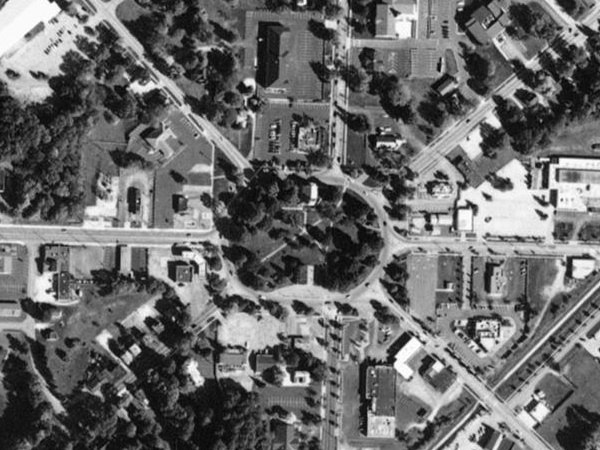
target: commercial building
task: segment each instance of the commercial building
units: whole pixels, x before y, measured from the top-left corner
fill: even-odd
[[[414,374],[414,369],[407,363],[416,355],[418,351],[422,349],[422,343],[415,337],[411,336],[407,342],[402,347],[395,356],[394,369],[406,380],[410,380]]]
[[[544,158],[540,159],[542,172],[541,181],[541,189],[548,189],[550,202],[560,211],[587,212],[600,211],[600,158],[566,157],[560,156],[558,157]]]
[[[596,270],[596,260],[592,258],[581,257],[579,258],[574,257],[569,259],[569,273],[572,278],[577,279],[584,279]]]
[[[504,269],[504,262],[487,262],[485,268],[485,291],[490,295],[498,296],[503,294],[506,288],[507,278]]]
[[[396,384],[395,371],[392,367],[386,366],[373,366],[367,368],[365,388],[365,398],[369,403],[367,411],[367,436],[375,438],[394,438],[396,430],[395,404],[396,400]]]
[[[414,38],[416,34],[417,14],[417,5],[415,0],[394,0],[388,3],[384,3],[376,5],[376,13],[375,24],[376,30],[375,34],[377,38],[403,39]]]
[[[436,391],[443,393],[447,391],[456,379],[456,374],[447,366],[435,357],[428,355],[423,361],[423,363],[419,371],[423,379],[429,383]]]
[[[8,53],[10,49],[14,47],[30,32],[48,22],[58,15],[61,11],[60,7],[54,2],[47,0],[7,0],[0,9],[0,57]]]
[[[248,369],[248,357],[246,349],[241,350],[235,349],[228,349],[218,355],[217,369],[221,372],[229,372],[242,371]]]
[[[265,88],[269,87],[277,81],[279,77],[282,35],[290,30],[277,22],[259,22],[258,27],[257,64],[256,81]]]
[[[473,222],[474,216],[472,208],[459,208],[456,213],[456,227],[457,231],[462,232],[473,232]]]
[[[487,44],[492,41],[498,39],[510,22],[508,15],[497,0],[493,0],[486,5],[483,5],[475,10],[466,25],[467,30],[472,39],[481,44]]]

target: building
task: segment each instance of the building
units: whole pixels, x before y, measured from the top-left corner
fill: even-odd
[[[258,27],[257,62],[256,81],[265,88],[268,88],[278,80],[280,73],[281,42],[283,34],[289,32],[289,29],[277,22],[259,22]]]
[[[435,82],[432,86],[433,90],[443,97],[449,94],[458,88],[459,84],[455,77],[448,74],[445,74]]]
[[[377,38],[398,39],[403,39],[414,38],[416,34],[416,27],[418,14],[416,1],[412,0],[393,0],[390,2],[376,5],[375,30],[375,35]]]
[[[72,292],[72,286],[73,278],[71,274],[67,271],[60,271],[53,275],[53,285],[56,297],[58,301],[70,301],[72,298],[71,294]]]
[[[193,279],[193,275],[195,271],[192,263],[183,261],[175,261],[169,263],[169,276],[174,282],[179,283],[191,283]]]
[[[493,0],[486,5],[483,5],[476,9],[466,24],[467,31],[473,40],[482,45],[487,44],[499,38],[504,31],[506,26],[511,22],[508,15],[501,6],[498,0]]]
[[[592,258],[578,257],[580,258],[574,257],[569,259],[569,272],[571,277],[575,279],[584,279],[595,271],[596,267],[596,260]]]
[[[365,387],[365,398],[369,403],[367,411],[367,437],[380,438],[394,438],[396,430],[395,403],[396,401],[396,384],[395,371],[392,367],[386,366],[372,366],[367,368]]]
[[[424,380],[430,384],[435,390],[443,394],[452,386],[456,379],[456,374],[448,367],[435,357],[428,355],[423,361],[423,363],[420,369],[420,373]]]
[[[131,214],[137,214],[140,212],[141,202],[141,193],[139,189],[135,187],[130,186],[127,191],[127,196],[128,212]]]
[[[217,368],[220,372],[229,372],[242,371],[248,369],[248,358],[247,351],[244,349],[240,350],[236,349],[227,349],[219,355],[218,359]]]
[[[271,450],[289,450],[293,448],[292,446],[294,438],[294,429],[292,425],[288,423],[284,422],[280,420],[272,420],[271,423],[272,443]]]
[[[456,227],[457,231],[462,232],[473,232],[473,224],[474,216],[472,208],[464,207],[466,208],[461,208],[457,209],[456,216]]]
[[[22,310],[21,306],[19,302],[14,300],[0,300],[0,320],[7,319],[14,319],[21,318],[22,314]]]
[[[140,133],[140,137],[147,146],[148,156],[160,159],[168,159],[183,149],[184,145],[177,137],[166,121],[162,121],[155,127],[147,127]]]
[[[489,295],[493,295],[497,296],[503,294],[506,286],[507,280],[506,275],[504,271],[504,262],[487,262],[485,268],[485,290]]]
[[[48,22],[58,15],[61,11],[60,7],[54,2],[47,0],[7,0],[0,9],[0,57],[6,55],[10,49],[14,47],[29,33],[38,27]]]
[[[587,212],[600,211],[600,158],[568,157],[559,156],[559,157],[544,158],[540,159],[542,166],[541,188],[548,189],[550,202],[560,211]]]
[[[259,375],[263,373],[266,370],[279,363],[272,354],[257,354],[255,358],[255,373]]]
[[[414,369],[409,366],[408,362],[416,355],[418,351],[422,349],[422,343],[415,337],[411,336],[408,340],[395,355],[394,369],[406,380],[410,380],[414,374]],[[405,337],[410,335],[404,334]]]
[[[548,406],[545,399],[545,395],[542,391],[541,393],[535,393],[528,404],[526,404],[517,417],[524,423],[531,428],[534,428],[540,425],[547,416],[551,414],[552,410]]]
[[[401,146],[405,144],[407,141],[397,134],[380,133],[375,136],[375,148],[378,150],[382,149],[395,150],[399,150]]]

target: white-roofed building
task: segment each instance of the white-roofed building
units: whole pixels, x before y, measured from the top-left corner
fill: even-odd
[[[575,257],[570,259],[570,273],[572,278],[577,279],[583,279],[590,275],[596,268],[596,260],[592,258],[583,258],[585,257],[577,258]]]
[[[405,343],[395,356],[394,368],[405,380],[409,380],[414,375],[414,371],[408,364],[411,358],[422,348],[422,344],[417,338],[411,337],[409,341]]]
[[[600,158],[566,157],[560,156],[540,160],[547,162],[547,186],[542,186],[549,189],[550,199],[558,210],[586,212],[600,208]]]
[[[59,14],[61,10],[57,4],[48,0],[8,0],[4,6],[0,9],[0,56],[3,56],[21,40],[24,36],[35,28],[38,24],[48,22]]]
[[[473,210],[470,208],[460,208],[457,210],[456,221],[456,225],[459,232],[473,232]]]

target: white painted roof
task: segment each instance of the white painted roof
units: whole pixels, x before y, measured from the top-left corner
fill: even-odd
[[[47,0],[9,0],[0,10],[0,55],[3,55],[39,23],[48,21],[55,17],[61,11],[56,3],[51,3]]]

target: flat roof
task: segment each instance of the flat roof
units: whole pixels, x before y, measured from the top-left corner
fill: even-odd
[[[371,411],[377,416],[395,416],[395,372],[393,368],[388,366],[375,366],[367,368],[367,377],[366,381],[367,391],[371,399]]]
[[[16,44],[29,32],[41,22],[49,21],[61,12],[60,8],[56,3],[52,3],[47,0],[8,0],[0,10],[0,56],[3,55]]]

